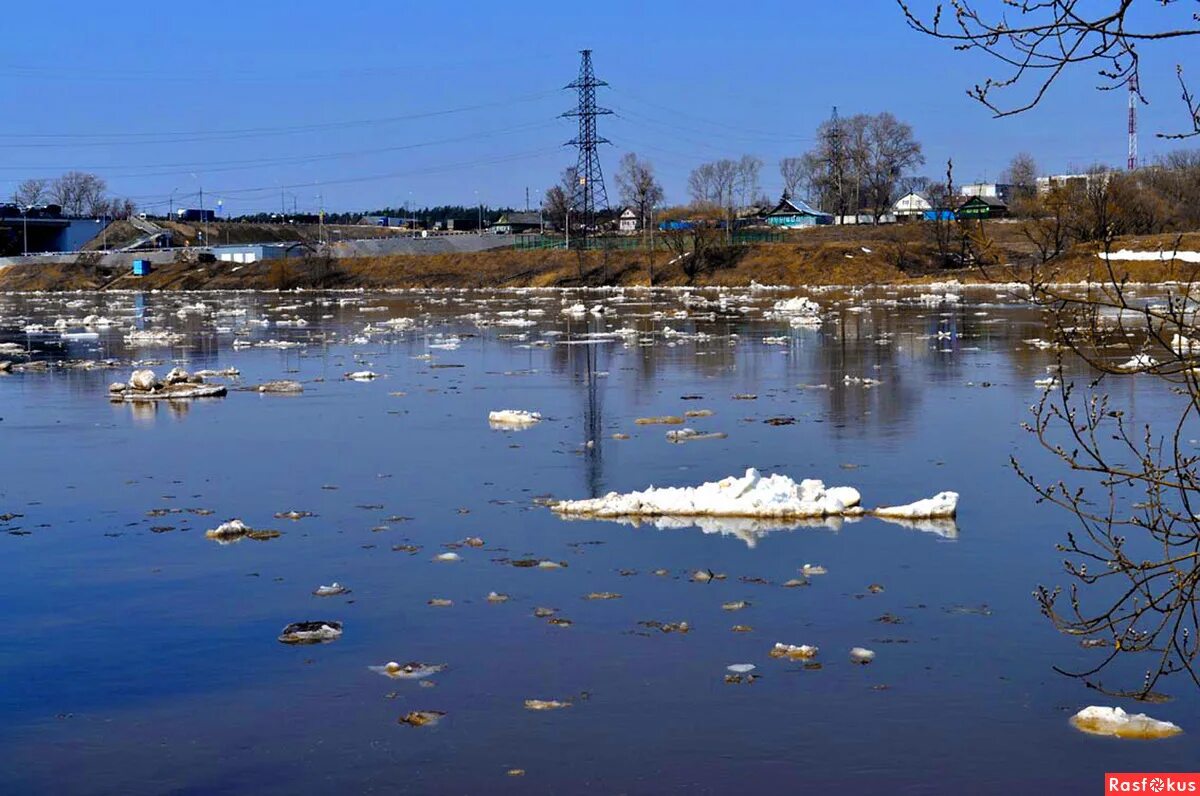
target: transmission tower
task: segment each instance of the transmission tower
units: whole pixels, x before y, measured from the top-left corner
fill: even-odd
[[[597,149],[598,145],[612,143],[597,134],[597,116],[611,114],[611,110],[596,106],[596,88],[609,84],[596,78],[592,67],[591,50],[581,50],[581,64],[578,78],[564,88],[576,90],[578,99],[577,107],[561,116],[578,118],[578,136],[565,144],[577,148],[578,156],[575,174],[575,183],[570,202],[570,209],[582,227],[581,246],[586,249],[588,232],[596,227],[596,213],[608,210],[608,199]]]
[[[1136,71],[1131,77],[1128,84],[1128,152],[1127,169],[1131,171],[1136,169],[1138,152],[1137,129],[1137,118],[1136,109],[1138,98],[1138,81]]]
[[[830,124],[830,175],[836,189],[836,210],[838,214],[837,223],[842,223],[844,219],[844,200],[843,196],[844,164],[842,153],[842,137],[837,106],[833,106]]]

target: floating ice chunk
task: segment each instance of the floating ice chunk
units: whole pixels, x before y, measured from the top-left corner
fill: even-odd
[[[871,513],[880,517],[915,520],[920,519],[946,519],[955,517],[959,495],[955,492],[945,490],[930,498],[922,499],[906,505],[876,508]]]
[[[744,663],[732,664],[727,666],[727,670],[734,673],[741,674],[749,673],[757,668],[754,664]]]
[[[441,562],[456,562],[461,560],[461,557],[456,552],[445,552],[434,557],[434,561]]]
[[[134,370],[128,382],[128,386],[134,389],[139,390],[148,391],[153,389],[157,379],[155,372],[148,369]]]
[[[777,642],[769,652],[768,655],[773,658],[787,658],[791,660],[807,660],[815,657],[819,650],[817,646],[803,645],[792,645]]]
[[[1159,363],[1152,357],[1146,354],[1137,354],[1125,362],[1117,366],[1121,370],[1133,371],[1146,370],[1154,367]]]
[[[336,581],[330,585],[321,585],[312,592],[316,596],[334,596],[348,593],[350,590]]]
[[[1179,354],[1187,355],[1200,354],[1200,340],[1180,335],[1176,332],[1173,336],[1170,346],[1171,350]]]
[[[526,699],[524,703],[525,708],[531,710],[538,711],[553,710],[569,707],[573,704],[569,701],[530,699]]]
[[[210,538],[226,538],[244,536],[252,529],[239,519],[233,519],[218,526],[217,528],[206,531],[206,536]]]
[[[512,409],[489,411],[488,421],[491,426],[495,428],[528,427],[540,422],[542,418],[541,413]]]
[[[686,428],[666,432],[666,438],[668,442],[677,443],[682,443],[692,441],[719,439],[727,438],[727,434],[723,432],[702,432],[694,429]]]
[[[850,658],[852,662],[862,664],[867,664],[873,661],[876,655],[875,651],[860,647],[853,647],[850,651]]]
[[[827,574],[827,570],[824,566],[805,563],[801,569],[802,574],[808,577],[823,575]]]
[[[370,670],[393,679],[403,679],[420,680],[442,671],[446,668],[446,664],[426,664],[418,662],[410,662],[402,664],[395,661],[391,661],[381,666],[368,666]]]
[[[444,711],[434,711],[411,711],[399,719],[399,723],[405,724],[415,727],[420,727],[428,725],[432,726],[437,724],[446,714]]]
[[[1144,714],[1128,714],[1119,707],[1090,706],[1083,709],[1070,718],[1071,723],[1076,729],[1090,734],[1114,736],[1118,737],[1151,739],[1168,737],[1182,733],[1182,729],[1173,723],[1154,719]]]
[[[290,624],[285,627],[277,639],[282,643],[289,644],[314,644],[330,642],[342,636],[342,623],[337,621],[305,621]]]
[[[612,492],[602,498],[558,502],[550,507],[561,514],[603,517],[656,516],[817,517],[861,513],[859,492],[851,487],[827,487],[819,480],[807,479],[798,483],[785,475],[763,476],[753,467],[741,478],[731,476],[716,482],[708,482],[696,487],[659,488],[651,487],[643,491],[623,494]]]
[[[348,373],[346,374],[345,378],[349,380],[360,381],[369,381],[378,377],[379,375],[369,370],[364,370]]]
[[[579,302],[568,307],[564,307],[561,314],[575,316],[584,316],[587,312],[587,307]]]

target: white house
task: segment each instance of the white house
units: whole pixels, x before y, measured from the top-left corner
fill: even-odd
[[[637,214],[632,209],[627,207],[618,215],[618,230],[622,233],[632,233],[637,231],[639,227],[639,220]]]
[[[899,219],[923,219],[926,213],[933,210],[932,204],[921,194],[917,192],[909,192],[896,201],[893,206],[893,214]]]
[[[967,198],[977,196],[984,199],[991,198],[1000,199],[1008,203],[1012,198],[1014,185],[1002,183],[974,183],[959,186],[959,195]]]

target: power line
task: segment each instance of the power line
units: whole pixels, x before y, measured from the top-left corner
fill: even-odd
[[[111,146],[144,146],[156,144],[193,143],[207,141],[221,141],[348,129],[356,127],[383,125],[439,117],[542,99],[557,93],[556,91],[545,91],[509,99],[417,113],[369,119],[313,124],[211,131],[131,132],[93,134],[0,132],[0,138],[16,138],[25,140],[3,143],[4,148],[102,147]],[[61,139],[66,143],[30,142],[29,138],[48,138]],[[78,139],[97,138],[91,142]]]

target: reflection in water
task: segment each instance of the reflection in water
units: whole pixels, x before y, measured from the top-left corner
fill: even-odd
[[[748,548],[756,548],[759,541],[772,533],[805,529],[839,532],[847,525],[874,519],[914,530],[937,535],[947,539],[957,539],[958,531],[955,520],[910,520],[865,516],[811,518],[791,520],[768,518],[695,516],[618,517],[602,518],[592,516],[558,515],[565,522],[609,522],[638,528],[644,526],[664,530],[681,530],[695,528],[704,533],[733,536],[745,542]]]

